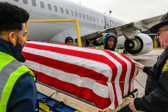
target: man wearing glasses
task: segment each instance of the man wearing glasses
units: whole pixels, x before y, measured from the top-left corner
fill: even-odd
[[[145,92],[145,96],[144,96],[140,98],[134,98],[136,99],[130,98],[129,101],[129,105],[130,109],[134,112],[136,112],[136,110],[141,110],[147,112],[168,112],[168,13],[161,18],[161,19],[159,23],[150,28],[150,32],[157,33],[157,39],[159,39],[159,41],[162,47],[165,49],[163,53],[157,58],[157,62],[155,63],[153,67],[151,67],[145,66],[137,62],[135,62],[137,67],[138,67],[144,71],[148,76],[146,84]]]

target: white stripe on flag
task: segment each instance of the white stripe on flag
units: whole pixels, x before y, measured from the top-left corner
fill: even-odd
[[[117,53],[114,54],[117,56],[125,62],[126,62],[127,66],[127,69],[124,83],[124,95],[127,95],[129,87],[129,82],[131,71],[131,63],[122,56]],[[118,82],[119,82],[119,81],[118,80]]]
[[[58,44],[51,44],[40,42],[29,42],[32,43],[42,45],[56,47],[67,49],[72,50],[72,49],[78,51],[80,51],[88,53],[96,54],[104,56],[107,58],[116,65],[117,69],[121,67],[121,65],[117,60],[112,57],[107,53],[101,50],[95,49],[90,49],[82,47],[69,46]],[[112,85],[111,87],[110,84],[107,83],[109,87],[109,92],[110,93],[113,93],[113,94],[110,94],[108,95],[113,99],[109,99],[112,101],[112,106],[115,101],[114,96],[113,97],[114,93],[114,91]],[[114,90],[117,91],[115,92],[120,93],[119,96],[119,98],[123,97],[121,95],[121,90],[119,88],[120,88],[118,84],[117,86],[117,89]],[[110,81],[111,84],[111,79],[113,74],[108,76],[109,77],[108,82]],[[121,76],[121,72],[118,72],[120,70],[117,70],[117,76],[118,75],[120,74]],[[110,90],[113,90],[112,92],[110,92]],[[121,99],[118,99],[119,102]],[[118,95],[119,94],[115,95],[118,96]],[[116,84],[115,85],[116,87]]]
[[[64,72],[60,70],[56,69],[40,64],[30,61],[27,60],[24,64],[31,69],[35,70],[39,72],[41,72],[45,74],[54,78],[56,78],[62,81],[70,83],[76,85],[80,87],[85,87],[90,89],[94,91],[94,93],[100,96],[100,97],[109,98],[108,92],[104,92],[107,91],[108,91],[108,86],[106,86],[96,82],[95,80],[89,78],[81,77],[75,74],[71,74],[66,72]],[[48,72],[49,71],[51,72]]]
[[[112,71],[110,67],[106,64],[96,61],[82,58],[68,55],[62,54],[55,52],[43,50],[37,50],[39,49],[25,47],[24,49],[24,53],[25,52],[33,54],[40,56],[46,57],[49,58],[56,60],[58,60],[64,62],[70,63],[76,65],[84,67],[94,71],[98,73],[100,73],[105,76],[109,78],[109,77],[111,78]]]
[[[137,71],[138,73],[138,68],[136,66],[135,70],[134,75],[131,81],[131,91],[135,90],[134,89],[134,80],[136,76]]]
[[[119,83],[119,79],[121,75],[122,71],[122,67],[120,63],[115,59],[112,57],[107,53],[101,50],[97,49],[90,49],[82,47],[70,46],[63,45],[57,44],[51,44],[39,42],[28,42],[31,43],[38,44],[40,45],[56,47],[72,50],[80,51],[88,53],[96,54],[104,56],[109,59],[109,60],[115,64],[118,70],[117,71],[117,76],[115,80],[115,85],[116,89],[114,90],[113,90],[113,88],[110,81],[111,81],[112,75],[112,70],[110,71],[111,73],[111,75],[107,75],[108,73],[105,74],[105,76],[109,77],[109,79],[107,83],[109,88],[109,95],[112,102],[113,103],[109,106],[113,109],[115,108],[114,105],[114,91],[115,91],[116,91],[117,95],[118,104],[119,103],[120,103],[122,99],[121,91],[120,88]],[[124,95],[127,94],[129,85],[127,81],[129,81],[131,70],[131,63],[123,57],[120,55],[115,53],[116,57],[117,56],[125,62],[126,62],[127,66],[127,70],[125,79],[124,90]],[[137,69],[137,67],[134,73],[135,74]],[[101,71],[97,71],[99,74],[100,72]],[[131,90],[132,88],[132,83],[131,85]],[[102,73],[104,74],[104,72],[101,72]],[[96,65],[91,65],[94,66]],[[104,65],[103,66],[104,68]]]

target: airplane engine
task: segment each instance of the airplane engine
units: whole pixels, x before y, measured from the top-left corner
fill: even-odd
[[[131,40],[133,39],[126,39],[125,43],[124,44],[125,48],[127,52],[133,55],[138,55],[147,53],[151,51],[152,49],[153,51],[153,42],[150,36],[149,36],[146,34],[140,33],[136,35],[135,38],[136,39]]]

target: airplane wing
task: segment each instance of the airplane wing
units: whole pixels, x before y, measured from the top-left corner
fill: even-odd
[[[82,36],[81,39],[84,40],[90,40],[94,38],[102,36],[102,33],[107,33],[111,32],[117,35],[118,36],[122,36],[123,34],[126,38],[127,39],[134,39],[136,34],[139,32],[137,30],[141,31],[146,30],[155,24],[159,22],[159,21],[163,15],[158,15],[160,16],[157,16],[150,18],[142,20],[141,20],[134,22],[129,23],[121,26],[111,28],[102,30],[102,31],[95,32],[87,35]]]

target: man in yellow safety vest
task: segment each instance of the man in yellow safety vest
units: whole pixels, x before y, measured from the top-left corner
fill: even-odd
[[[20,63],[25,61],[24,57],[21,53],[23,47],[25,43],[25,41],[24,37],[26,33],[25,31],[25,27],[23,23],[27,21],[29,17],[29,16],[28,12],[23,9],[16,6],[8,3],[6,2],[0,2],[0,112],[35,112],[36,106],[36,94],[37,90],[36,89],[35,82],[36,78],[34,73],[29,69],[25,66]]]

